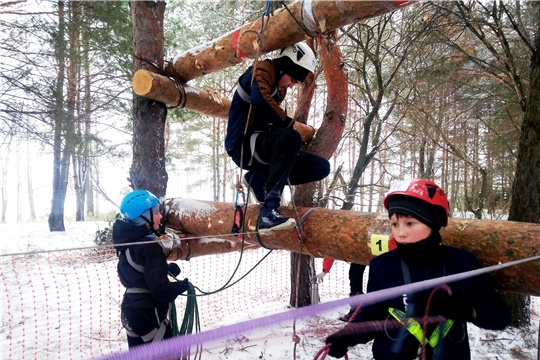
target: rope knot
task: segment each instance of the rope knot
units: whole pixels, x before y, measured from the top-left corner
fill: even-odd
[[[297,334],[293,334],[292,337],[293,342],[297,344],[300,343],[301,339]]]

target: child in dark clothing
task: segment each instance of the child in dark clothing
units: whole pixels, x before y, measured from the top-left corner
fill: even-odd
[[[367,290],[371,292],[481,268],[479,261],[469,252],[441,244],[440,228],[447,225],[448,215],[448,201],[442,189],[430,180],[415,179],[393,184],[384,201],[385,207],[388,211],[393,235],[397,243],[397,248],[371,260]],[[481,328],[499,330],[506,328],[510,322],[510,312],[500,296],[495,290],[490,276],[486,274],[448,284],[452,294],[438,290],[433,296],[428,312],[429,316],[442,315],[448,319],[444,324],[428,326],[425,339],[422,331],[415,331],[414,326],[404,326],[399,329],[387,329],[381,332],[353,333],[343,330],[328,337],[325,343],[331,343],[329,355],[340,358],[345,355],[348,347],[374,340],[372,349],[374,360],[411,360],[419,358],[422,342],[426,342],[426,359],[436,360],[470,360],[470,352],[467,330],[467,321]],[[411,294],[363,307],[354,322],[359,322],[416,317],[424,317],[431,290]]]
[[[159,210],[157,197],[145,190],[137,190],[127,194],[122,201],[120,208],[123,219],[117,220],[113,226],[113,243],[117,245],[126,244],[116,248],[119,259],[118,266],[118,274],[121,282],[126,290],[121,306],[121,320],[127,334],[128,346],[131,347],[172,337],[172,329],[169,318],[170,306],[177,296],[188,290],[189,284],[187,279],[176,282],[170,282],[168,278],[169,271],[175,276],[179,275],[180,269],[175,263],[167,264],[164,248],[161,242],[156,241],[161,217]]]
[[[276,58],[256,62],[241,75],[230,106],[225,144],[226,151],[236,164],[247,170],[244,179],[254,194],[257,201],[261,204],[257,227],[261,234],[268,234],[270,230],[287,230],[297,225],[295,219],[282,216],[279,210],[283,190],[288,181],[293,185],[303,184],[324,179],[330,172],[330,163],[325,158],[301,149],[302,145],[302,138],[299,132],[294,129],[294,121],[280,105],[283,101],[289,88],[293,88],[298,83],[304,82],[310,73],[314,73],[316,66],[315,54],[306,43],[298,43],[282,49]]]

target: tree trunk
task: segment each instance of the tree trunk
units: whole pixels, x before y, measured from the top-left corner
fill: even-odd
[[[297,308],[312,305],[310,294],[311,280],[315,275],[314,262],[312,258],[304,253],[302,248],[299,253],[295,252],[290,253],[291,276],[290,281],[291,285],[291,289],[289,301],[290,306]],[[297,99],[298,105],[294,116],[295,122],[294,126],[307,123],[308,118],[316,83],[316,79],[314,74],[309,74],[304,85],[300,89]],[[313,206],[313,199],[315,184],[310,183],[297,186],[293,195],[293,202],[299,206]],[[313,39],[308,39],[306,43],[313,49]]]
[[[509,220],[540,223],[540,102],[540,22],[537,25],[534,43],[534,50],[530,64],[530,88],[523,122],[521,128],[521,132],[516,169],[512,190],[512,199],[509,211]],[[512,309],[513,321],[512,326],[523,327],[530,325],[530,297],[514,294],[505,294],[505,299]],[[535,3],[538,18],[540,14],[540,3]]]
[[[315,272],[314,261],[312,257],[303,253],[290,252],[291,270],[291,290],[289,303],[292,307],[297,308],[312,305],[311,296],[311,281],[314,277],[316,273]]]
[[[73,184],[76,202],[76,208],[75,221],[84,221],[84,206],[85,198],[84,194],[85,172],[84,155],[80,148],[83,147],[84,138],[81,133],[81,112],[78,103],[79,86],[81,58],[80,55],[80,40],[79,42],[81,23],[81,5],[77,2],[69,2],[70,16],[69,27],[69,41],[70,43],[68,77],[68,122],[73,126],[73,136],[66,137],[66,143],[70,144],[72,148],[73,178]]]
[[[32,158],[30,152],[30,141],[26,141],[27,147],[27,186],[28,196],[30,211],[30,219],[33,221],[37,220],[36,219],[35,208],[33,192],[32,175]]]
[[[325,115],[317,138],[312,140],[306,150],[329,159],[334,152],[341,138],[344,128],[347,111],[347,76],[342,67],[342,55],[339,46],[334,46],[329,52],[326,46],[331,43],[326,43],[321,49],[321,61],[326,79],[328,94]],[[303,307],[311,304],[310,289],[311,281],[315,275],[314,260],[308,255],[301,253],[291,253],[291,291],[290,304],[295,307]],[[318,198],[322,197],[321,184],[309,183],[297,187],[294,196],[295,205],[311,207],[317,206],[318,200],[316,194],[318,188]],[[314,76],[310,75],[307,85],[302,88],[297,114],[295,118],[306,123],[312,98],[316,80]]]
[[[66,122],[66,115],[64,111],[64,103],[63,94],[65,74],[65,53],[64,28],[65,24],[64,15],[64,1],[58,1],[58,34],[54,45],[56,49],[58,64],[58,72],[53,96],[56,102],[56,106],[54,114],[53,163],[53,188],[51,210],[48,219],[49,231],[65,231],[64,220],[64,207],[67,189],[69,168],[69,155],[66,162],[67,147],[63,144]]]
[[[10,151],[6,151],[0,159],[1,161],[1,174],[0,181],[2,200],[1,219],[1,223],[6,223],[6,216],[8,200],[8,179],[7,179],[9,168],[9,159]]]
[[[159,197],[164,196],[166,192],[168,177],[165,167],[164,133],[167,110],[165,104],[154,100],[134,95],[133,102],[133,160],[130,172],[130,180],[132,189],[146,189]],[[165,6],[165,1],[130,1],[133,26],[134,50],[134,70],[144,69],[153,72],[163,68],[164,50],[163,52],[164,37],[163,26]]]
[[[23,189],[22,182],[23,177],[21,173],[22,169],[21,168],[22,164],[21,149],[21,138],[17,137],[15,142],[16,146],[16,153],[15,151],[16,158],[16,189],[16,222],[22,222],[22,187]]]

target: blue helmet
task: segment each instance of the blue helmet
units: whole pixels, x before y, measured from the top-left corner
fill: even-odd
[[[158,198],[147,190],[136,190],[127,194],[123,199],[120,206],[120,210],[124,219],[129,221],[137,218],[143,214],[143,212],[155,206],[158,202]]]

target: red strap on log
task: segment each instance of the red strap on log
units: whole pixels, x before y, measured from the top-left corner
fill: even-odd
[[[232,39],[232,43],[235,53],[240,59],[244,61],[249,60],[239,48],[238,44],[241,30],[241,28],[240,28],[236,30]]]

